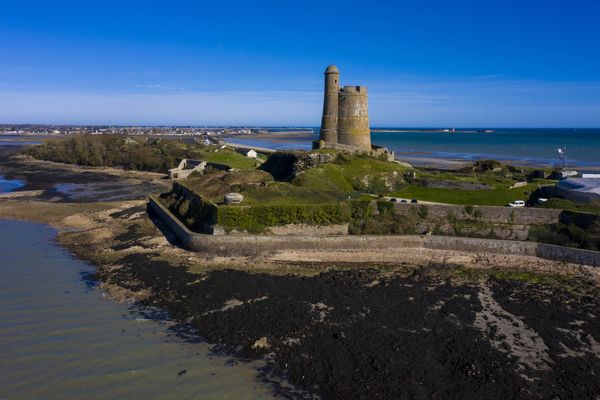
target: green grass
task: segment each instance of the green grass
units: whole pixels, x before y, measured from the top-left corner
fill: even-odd
[[[600,201],[598,201],[587,203],[575,203],[571,201],[563,199],[552,198],[539,207],[545,208],[549,208],[560,209],[571,211],[592,213],[596,214],[600,214]]]
[[[189,178],[179,182],[179,184],[186,187],[192,191],[216,203],[223,202],[223,197],[226,193],[243,191],[246,188],[264,188],[260,185],[266,185],[273,181],[272,176],[265,171],[248,169],[249,170],[239,170],[227,173],[220,172],[197,176],[192,176]]]
[[[312,188],[299,186],[289,183],[275,182],[266,186],[252,187],[245,188],[241,193],[244,197],[244,201],[242,205],[258,206],[263,205],[286,205],[309,204],[317,204],[334,203],[344,195],[332,189],[323,190]]]
[[[247,187],[242,194],[245,196],[244,204],[249,205],[276,204],[281,205],[333,203],[346,198],[354,191],[353,186],[348,182],[344,176],[342,167],[334,164],[328,164],[315,168],[307,170],[292,182],[275,182],[263,187]]]
[[[225,149],[218,149],[216,152],[214,151],[199,150],[194,152],[194,156],[200,160],[212,163],[228,165],[229,166],[236,169],[254,169],[257,167],[257,163],[255,159],[249,158],[241,154],[231,150]]]
[[[480,205],[503,206],[515,200],[527,200],[530,194],[538,188],[538,183],[529,183],[528,185],[520,188],[510,189],[506,186],[502,185],[494,185],[494,189],[488,190],[466,190],[452,189],[432,188],[416,185],[409,185],[389,195],[393,196],[432,202],[465,205]]]
[[[335,160],[335,164],[342,166],[346,177],[350,178],[360,174],[383,172],[393,172],[395,171],[401,173],[410,169],[407,167],[397,163],[379,160],[369,157],[348,156],[346,155]]]
[[[245,199],[242,205],[283,205],[331,203],[350,198],[357,198],[364,194],[385,195],[435,202],[464,205],[486,205],[503,206],[515,200],[527,200],[532,192],[536,190],[540,184],[553,183],[547,180],[537,180],[522,188],[508,189],[516,180],[503,174],[487,172],[478,173],[426,172],[417,171],[417,179],[432,179],[454,181],[477,182],[487,184],[493,188],[489,190],[471,190],[432,188],[404,182],[404,173],[411,169],[402,165],[367,157],[345,154],[341,153],[337,160],[304,171],[291,182],[272,182],[259,186],[255,184],[246,184],[242,181],[230,190],[241,192]],[[254,170],[256,161],[227,149],[219,149],[217,153],[211,148],[198,151],[197,157],[212,162],[226,164],[239,169]],[[200,193],[216,199],[222,195],[222,191],[213,191],[215,196],[198,186],[192,184]]]
[[[258,186],[244,188],[242,193],[245,197],[244,205],[255,205],[274,204],[281,205],[333,203],[350,198],[354,199],[359,196],[361,191],[377,189],[377,174],[392,174],[396,172],[400,180],[401,173],[408,169],[398,164],[378,160],[371,158],[351,156],[346,156],[344,159],[306,170],[291,182],[276,182],[265,186],[257,187]],[[363,187],[358,179],[366,176],[373,177],[371,187]]]

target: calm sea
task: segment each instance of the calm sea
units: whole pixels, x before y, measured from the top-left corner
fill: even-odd
[[[464,133],[426,132],[430,129],[390,128],[371,128],[389,131],[397,130],[403,132],[372,132],[372,142],[395,151],[398,159],[407,158],[438,158],[464,160],[472,160],[490,158],[521,163],[525,165],[560,165],[557,148],[565,149],[569,166],[600,166],[600,129],[495,129],[490,133],[476,133],[477,129],[469,128],[455,128],[459,131],[468,131]],[[318,138],[318,128],[313,128],[314,132],[310,137],[291,134],[289,138],[275,140],[239,137],[229,140],[232,142],[254,144],[258,146],[282,149],[309,149],[313,140]]]
[[[150,311],[160,311],[127,307],[103,298],[103,293],[84,279],[94,268],[76,259],[54,242],[55,230],[47,226],[33,223],[0,220],[0,275],[0,399],[264,399],[273,398],[270,390],[259,382],[256,369],[250,364],[230,362],[230,358],[212,355],[207,344],[185,342],[168,332],[169,323],[147,318]]]

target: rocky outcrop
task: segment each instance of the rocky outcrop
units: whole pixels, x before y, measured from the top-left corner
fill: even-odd
[[[308,169],[317,167],[323,164],[335,161],[337,157],[337,153],[314,153],[310,152],[312,153],[307,153],[297,159],[294,163],[292,172],[294,177]]]
[[[334,161],[338,155],[334,153],[321,153],[311,152],[307,153],[295,151],[277,152],[271,155],[265,163],[259,168],[268,172],[278,181],[290,181],[303,172],[311,168],[314,168],[326,163]]]

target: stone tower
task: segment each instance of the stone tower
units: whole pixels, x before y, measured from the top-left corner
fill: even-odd
[[[337,67],[332,65],[325,70],[325,78],[324,99],[322,119],[320,134],[320,139],[326,142],[337,143],[338,141],[338,105],[339,83],[339,71]]]
[[[325,86],[323,112],[320,134],[320,140],[332,146],[336,144],[350,146],[362,151],[372,151],[371,145],[368,112],[367,86],[345,86],[340,90],[339,77],[340,73],[337,67],[330,65],[325,72]]]
[[[339,91],[338,110],[338,143],[355,147],[365,151],[371,151],[370,129],[369,127],[368,106],[367,87],[363,86],[345,86]]]

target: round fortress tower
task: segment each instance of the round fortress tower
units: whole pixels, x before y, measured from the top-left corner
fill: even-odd
[[[338,104],[339,82],[339,71],[337,67],[331,64],[325,71],[325,82],[324,101],[322,119],[320,134],[320,140],[327,142],[338,143],[338,134],[337,130],[338,126]]]
[[[356,147],[366,151],[371,151],[371,146],[370,131],[369,124],[367,86],[345,86],[339,91],[338,122],[338,143]]]

